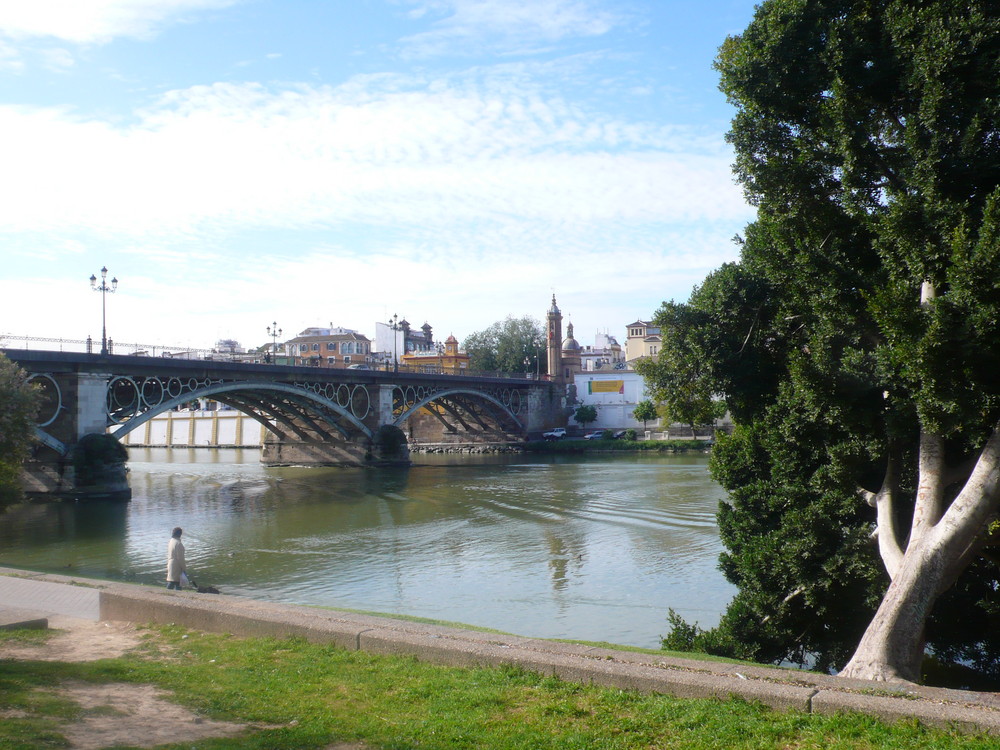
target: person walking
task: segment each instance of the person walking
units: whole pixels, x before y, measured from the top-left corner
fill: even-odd
[[[185,548],[181,541],[182,529],[176,526],[172,532],[171,538],[168,543],[167,554],[167,590],[181,590],[182,574],[186,573],[185,554]]]

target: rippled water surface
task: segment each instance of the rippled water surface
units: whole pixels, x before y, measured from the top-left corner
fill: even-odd
[[[663,633],[668,606],[705,626],[714,625],[734,592],[716,568],[720,548],[714,515],[723,491],[708,476],[706,455],[661,456],[456,458],[416,456],[419,465],[406,469],[263,468],[256,452],[132,448],[130,464],[134,498],[130,504],[35,505],[18,508],[0,521],[0,564],[157,584],[164,576],[166,543],[172,526],[182,525],[190,570],[199,583],[215,585],[225,593],[280,601],[420,616],[472,624],[530,636],[582,639],[654,647]]]

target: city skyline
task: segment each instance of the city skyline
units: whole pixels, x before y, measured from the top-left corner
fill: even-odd
[[[264,328],[275,321],[288,334],[331,323],[368,334],[395,315],[459,340],[508,316],[542,319],[553,294],[582,343],[605,331],[620,338],[628,322],[650,318],[664,299],[684,300],[708,272],[739,255],[732,239],[753,217],[731,175],[732,154],[724,138],[732,114],[710,65],[724,37],[744,29],[754,8],[747,2],[613,2],[609,0],[374,0],[364,3],[256,0],[37,0],[0,7],[0,121],[7,136],[1,148],[6,177],[0,190],[0,237],[6,258],[0,280],[0,334],[101,339],[101,304],[87,281],[105,265],[120,286],[107,300],[107,335],[113,340],[207,348],[224,338],[252,348],[271,341]]]

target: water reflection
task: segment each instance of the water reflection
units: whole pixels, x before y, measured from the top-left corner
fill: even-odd
[[[708,476],[704,456],[529,459],[500,457],[470,463],[453,457],[425,459],[409,470],[261,468],[255,451],[131,450],[132,504],[27,506],[4,518],[0,532],[0,563],[159,584],[164,572],[166,543],[172,526],[183,525],[190,567],[198,580],[229,593],[276,600],[432,617],[544,637],[564,637],[656,647],[668,606],[705,626],[714,624],[733,591],[715,568],[720,547],[713,515],[722,492]]]

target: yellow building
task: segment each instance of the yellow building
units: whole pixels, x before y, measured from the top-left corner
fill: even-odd
[[[435,348],[429,351],[413,351],[405,353],[401,358],[401,369],[411,372],[422,372],[434,374],[464,374],[468,372],[470,358],[467,353],[459,351],[458,341],[453,335],[449,335],[442,348]]]
[[[626,340],[626,361],[631,364],[637,359],[645,357],[657,357],[662,341],[659,327],[648,321],[638,320],[627,326],[628,336]]]

